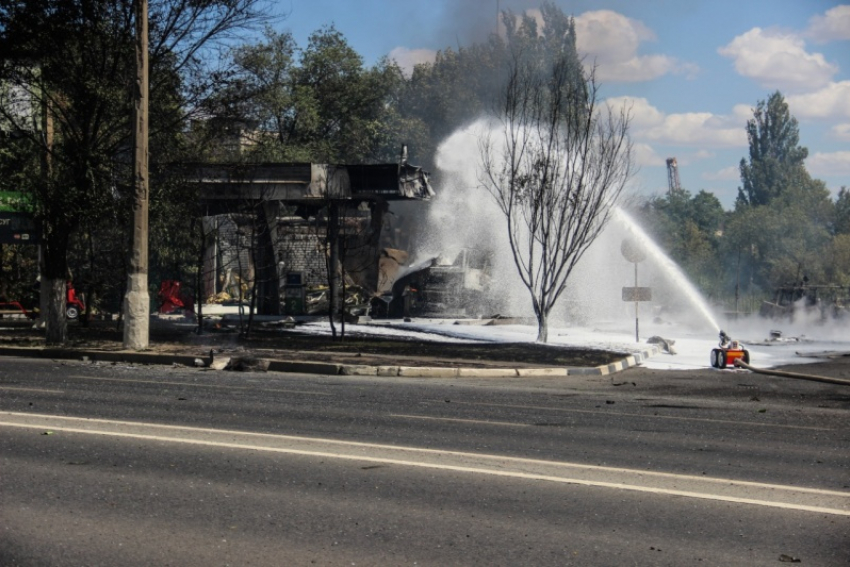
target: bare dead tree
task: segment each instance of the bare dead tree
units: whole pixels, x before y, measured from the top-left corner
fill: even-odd
[[[611,210],[633,172],[628,109],[599,108],[595,71],[579,72],[567,58],[556,59],[545,69],[525,64],[518,56],[512,65],[501,97],[496,124],[480,141],[481,180],[504,215],[514,261],[523,283],[529,291],[538,325],[538,342],[548,341],[548,316],[565,289],[573,269],[609,219]]]

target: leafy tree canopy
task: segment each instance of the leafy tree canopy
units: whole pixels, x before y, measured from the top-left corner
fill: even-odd
[[[850,234],[850,191],[844,185],[840,189],[835,202],[835,209],[834,232],[837,234]]]
[[[810,178],[804,167],[804,161],[809,151],[804,147],[799,146],[799,133],[798,122],[790,113],[788,106],[780,92],[776,91],[765,101],[759,101],[754,111],[754,117],[748,121],[746,127],[749,144],[749,161],[742,159],[740,163],[740,170],[743,187],[739,188],[737,204],[754,206],[767,205],[787,188],[807,182]]]
[[[384,59],[371,68],[365,67],[362,59],[338,30],[331,26],[315,31],[303,49],[296,45],[291,35],[267,29],[263,41],[241,46],[233,51],[235,69],[226,86],[211,101],[210,112],[231,135],[238,132],[250,140],[247,159],[260,161],[307,161],[335,163],[395,160],[404,135],[415,134],[416,124],[404,123],[397,109],[405,79],[396,64]]]

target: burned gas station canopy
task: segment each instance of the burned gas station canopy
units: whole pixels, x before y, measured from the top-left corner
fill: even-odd
[[[216,164],[196,163],[181,166],[184,181],[197,187],[201,203],[205,209],[205,226],[213,238],[206,251],[205,264],[213,268],[205,279],[205,296],[216,297],[225,289],[235,288],[235,296],[243,297],[249,283],[256,283],[257,308],[261,314],[298,314],[299,310],[286,303],[304,305],[306,287],[330,289],[329,296],[337,303],[343,275],[371,297],[379,288],[379,265],[385,216],[392,201],[425,201],[434,196],[427,173],[417,166],[408,165],[404,147],[399,163],[342,165],[307,163]]]
[[[300,163],[266,163],[262,164],[193,164],[186,167],[186,181],[200,184],[200,196],[202,201],[208,204],[225,201],[259,202],[266,201],[284,201],[294,203],[316,203],[329,200],[378,201],[413,200],[426,200],[435,195],[428,181],[428,174],[420,168],[406,164],[343,165]]]

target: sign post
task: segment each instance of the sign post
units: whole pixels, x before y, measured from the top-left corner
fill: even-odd
[[[621,244],[621,253],[628,261],[634,263],[634,287],[622,287],[622,297],[623,301],[633,301],[635,305],[635,332],[636,342],[639,342],[639,302],[644,301],[651,301],[651,288],[647,287],[638,287],[638,264],[645,260],[646,256],[644,251],[636,244],[632,241],[628,239],[624,239]]]

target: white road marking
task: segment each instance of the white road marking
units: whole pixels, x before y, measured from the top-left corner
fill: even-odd
[[[0,427],[21,428],[135,439],[232,449],[239,449],[353,461],[367,462],[532,480],[544,481],[745,504],[850,517],[850,492],[846,492],[689,475],[636,470],[630,469],[462,452],[282,435],[122,421],[8,412],[0,412]]]
[[[399,418],[423,420],[441,421],[465,423],[470,423],[499,426],[520,427],[530,427],[530,424],[513,422],[506,422],[486,420],[467,419],[457,418],[451,418],[427,416],[400,414],[389,414],[389,417],[395,417]]]
[[[617,412],[617,416],[633,417],[651,419],[659,419],[726,424],[731,425],[740,425],[814,431],[834,431],[836,428],[826,428],[750,421],[728,420],[652,414],[622,413]],[[526,409],[558,412],[567,414],[576,413],[597,415],[602,414],[610,416],[610,412],[604,412],[597,410],[587,410],[558,407],[503,404],[456,401],[452,399],[452,404],[488,407],[496,407],[516,409]],[[433,399],[425,401],[442,404],[444,400]],[[671,409],[669,408],[657,408],[661,409]]]
[[[54,389],[50,389],[32,388],[24,387],[10,386],[0,385],[0,390],[22,391],[29,392],[33,392],[55,394],[60,394],[64,393],[64,390]]]

